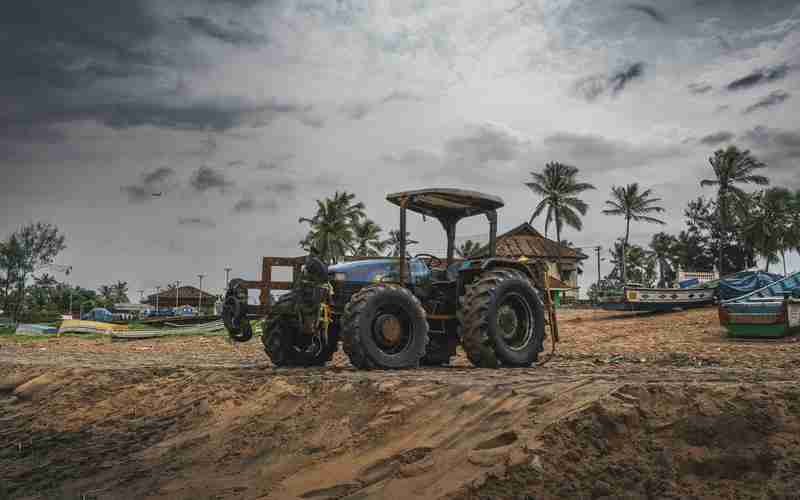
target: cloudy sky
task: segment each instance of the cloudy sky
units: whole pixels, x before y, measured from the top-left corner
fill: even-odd
[[[507,204],[500,214],[501,232],[527,220],[536,200],[523,183],[548,160],[574,164],[598,189],[585,196],[591,207],[581,234],[568,229],[563,236],[579,245],[610,245],[624,230],[624,221],[599,213],[612,185],[638,181],[663,197],[669,231],[680,231],[685,202],[704,193],[697,181],[711,174],[707,159],[715,149],[733,143],[752,150],[767,163],[773,183],[800,189],[800,7],[796,1],[703,0],[645,1],[510,0],[503,2],[440,0],[270,0],[80,1],[32,0],[8,6],[0,20],[0,56],[4,62],[0,88],[0,165],[2,169],[0,235],[5,236],[25,222],[39,220],[57,224],[68,236],[68,248],[58,260],[74,266],[73,280],[90,288],[114,280],[128,280],[134,293],[176,280],[196,284],[198,272],[207,274],[206,286],[221,289],[226,265],[238,276],[256,278],[262,255],[296,255],[305,229],[296,219],[313,214],[314,199],[347,189],[366,203],[369,215],[387,230],[397,224],[397,211],[384,200],[387,192],[433,186],[461,187],[501,195]],[[409,227],[422,250],[440,251],[444,245],[439,224],[411,217]],[[475,218],[459,225],[460,236],[485,233],[486,222]],[[645,244],[657,227],[634,226],[632,241]]]

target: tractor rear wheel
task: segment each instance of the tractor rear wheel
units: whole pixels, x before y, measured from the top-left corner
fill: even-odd
[[[321,336],[311,337],[303,334],[294,322],[279,317],[264,320],[262,324],[262,341],[265,351],[274,365],[279,367],[300,366],[304,367],[317,366],[323,366],[331,360],[338,347],[338,336],[335,328],[331,328],[328,334],[327,343]]]
[[[344,311],[342,335],[343,347],[353,366],[360,369],[397,369],[417,367],[421,359],[425,354],[428,341],[428,325],[425,312],[420,302],[408,289],[395,285],[381,283],[373,286],[365,287],[352,296]]]
[[[463,313],[459,316],[462,323],[463,346],[471,363],[477,367],[495,368],[500,364],[507,366],[529,366],[536,361],[543,348],[544,332],[544,308],[542,302],[530,281],[522,272],[512,269],[494,269],[483,274],[465,293],[463,305]]]

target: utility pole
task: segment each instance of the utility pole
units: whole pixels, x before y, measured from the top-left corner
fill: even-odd
[[[155,288],[156,290],[156,295],[155,308],[156,316],[158,315],[159,297],[161,287],[160,286],[156,286]]]
[[[231,270],[231,268],[229,267],[224,268],[224,269],[226,273],[226,286],[225,284],[226,289],[227,289],[229,282],[229,274]]]
[[[203,274],[198,274],[199,282],[199,295],[198,314],[199,312],[202,316],[202,293],[203,295],[202,286],[202,282],[205,275]]]
[[[180,280],[176,280],[176,303],[175,307],[178,308],[179,306],[178,301],[179,303],[179,294]]]
[[[601,275],[600,264],[601,260],[600,257],[600,253],[601,247],[597,245],[594,249],[596,253],[597,263],[597,280],[596,284],[595,303],[596,306],[599,301],[599,291]]]

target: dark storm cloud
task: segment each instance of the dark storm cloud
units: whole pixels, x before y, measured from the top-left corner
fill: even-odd
[[[311,107],[273,100],[266,103],[258,104],[243,103],[237,100],[223,100],[216,102],[197,102],[179,105],[168,102],[129,102],[111,103],[83,106],[74,106],[64,103],[32,103],[26,112],[16,117],[16,122],[31,126],[39,124],[50,125],[82,120],[93,120],[115,129],[124,129],[142,126],[151,126],[181,130],[209,130],[220,132],[243,126],[260,127],[268,125],[281,116],[291,116],[300,118]]]
[[[284,165],[295,157],[295,154],[285,154],[277,157],[269,161],[265,160],[260,161],[256,167],[257,170],[275,171],[278,170],[283,169]]]
[[[734,136],[731,132],[725,131],[720,131],[706,136],[700,139],[700,143],[705,145],[714,146],[726,142],[730,141]]]
[[[794,131],[772,128],[764,126],[757,126],[745,133],[744,138],[750,143],[756,147],[761,148],[769,148],[784,151],[787,157],[800,157],[800,131]]]
[[[183,107],[175,107],[171,105],[151,104],[114,105],[95,114],[101,116],[103,123],[114,128],[125,128],[144,125],[149,125],[186,130],[199,130],[212,129],[216,131],[224,131],[240,126],[247,125],[255,127],[267,125],[280,115],[290,115],[305,112],[310,107],[273,100],[265,104],[253,105],[234,102],[198,103]]]
[[[295,184],[290,182],[277,182],[268,184],[265,189],[266,191],[278,194],[287,194],[295,192],[297,188]]]
[[[522,152],[525,146],[525,142],[505,129],[491,124],[484,124],[474,128],[471,132],[461,136],[449,139],[444,145],[446,157],[445,162],[463,163],[467,166],[479,165],[484,166],[493,161],[506,162],[517,158]]]
[[[612,92],[615,94],[621,92],[630,82],[643,76],[644,70],[644,63],[640,62],[636,62],[626,67],[612,75],[609,81],[612,87]]]
[[[122,186],[121,191],[127,195],[130,202],[133,203],[143,203],[149,200],[153,197],[151,192],[144,187],[140,185],[130,185],[126,186]]]
[[[297,116],[298,120],[305,125],[317,129],[323,128],[325,121],[322,117],[304,113]]]
[[[350,104],[342,105],[339,109],[340,112],[352,120],[359,120],[366,116],[372,109],[372,106],[366,103],[352,103]]]
[[[712,90],[713,87],[711,85],[704,83],[692,83],[687,86],[689,91],[693,94],[704,94]]]
[[[598,171],[620,168],[629,168],[647,164],[660,159],[677,157],[683,154],[683,150],[679,146],[645,145],[637,145],[596,135],[559,132],[546,137],[543,142],[547,160],[556,159],[569,163],[573,162],[580,165],[581,169]]]
[[[237,214],[246,214],[256,212],[274,212],[278,210],[279,205],[276,201],[268,199],[269,200],[257,201],[249,196],[245,196],[234,205],[233,212]]]
[[[229,26],[223,26],[216,23],[207,17],[197,16],[187,16],[182,19],[192,30],[214,39],[237,46],[248,45],[259,45],[267,42],[267,38],[261,34],[254,33],[235,23],[229,23]]]
[[[162,195],[164,191],[170,189],[174,184],[175,170],[169,167],[163,166],[150,172],[146,172],[142,174],[140,183],[130,185],[122,186],[121,191],[127,195],[130,203],[142,203],[156,199]]]
[[[755,86],[780,80],[786,77],[791,69],[787,64],[781,64],[776,66],[763,68],[758,69],[743,77],[737,79],[729,83],[726,87],[728,91],[736,91],[751,88]]]
[[[581,157],[608,158],[614,156],[620,148],[612,142],[600,136],[568,133],[566,132],[560,132],[549,136],[544,139],[545,146],[562,152],[570,156]]]
[[[44,131],[51,125],[82,120],[93,120],[113,128],[124,128],[145,125],[188,130],[209,129],[220,131],[247,124],[262,126],[281,115],[292,115],[310,126],[320,126],[305,115],[310,107],[276,101],[245,103],[222,99],[214,101],[184,98],[180,103],[172,95],[169,100],[159,91],[165,78],[171,78],[176,70],[191,69],[208,62],[187,37],[187,30],[238,45],[263,41],[264,37],[250,32],[233,21],[222,24],[212,18],[187,16],[182,23],[157,15],[152,2],[145,0],[110,2],[103,0],[86,0],[77,4],[46,0],[11,3],[0,18],[0,57],[5,68],[0,83],[0,139],[13,140],[18,130]],[[235,9],[254,6],[257,1],[228,0],[226,14],[235,15]]]
[[[170,168],[171,167],[162,166],[151,172],[144,175],[143,179],[144,185],[152,185],[160,183],[165,181],[172,177],[175,173],[174,169]]]
[[[190,182],[191,187],[199,192],[204,192],[215,189],[224,192],[228,189],[233,186],[233,182],[226,178],[226,177],[223,173],[210,167],[204,166],[198,169],[193,175]]]
[[[784,181],[787,174],[797,175],[800,170],[800,130],[788,130],[761,126],[757,126],[745,133],[742,137],[746,143],[752,148],[755,155],[767,164],[769,172],[783,176]]]
[[[178,220],[178,224],[182,226],[190,226],[202,228],[213,228],[217,225],[212,219],[205,217],[180,217]]]
[[[3,95],[23,95],[48,89],[68,89],[90,84],[99,78],[127,76],[141,72],[163,61],[163,54],[148,48],[148,43],[159,33],[160,23],[145,7],[145,1],[110,2],[103,0],[90,0],[68,4],[56,1],[32,0],[10,4],[0,17],[0,53],[4,62],[4,76],[0,82]]]
[[[371,113],[384,106],[394,102],[419,102],[424,100],[423,97],[410,92],[400,91],[393,91],[377,101],[372,102],[362,101],[345,104],[339,107],[339,112],[353,120],[359,120]]]
[[[383,104],[395,101],[405,101],[418,102],[424,99],[420,96],[410,92],[400,91],[393,91],[381,99],[380,102]]]
[[[747,107],[743,112],[744,114],[748,114],[757,110],[776,106],[781,104],[785,101],[790,98],[790,94],[781,90],[777,90],[772,92],[768,95],[760,99],[753,104]]]
[[[593,101],[602,95],[609,93],[612,95],[616,95],[623,91],[633,80],[641,79],[644,75],[645,62],[636,62],[626,65],[619,70],[607,75],[593,75],[582,79],[577,82],[574,87],[575,92],[588,101]]]
[[[652,20],[659,23],[664,24],[668,23],[666,16],[661,12],[651,6],[640,4],[632,3],[625,6],[624,9],[635,11],[644,14]]]

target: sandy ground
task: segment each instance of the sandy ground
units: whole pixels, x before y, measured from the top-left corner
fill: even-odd
[[[341,354],[325,369],[272,369],[257,339],[245,344],[231,344],[223,337],[188,337],[118,342],[72,338],[25,341],[0,336],[0,498],[168,499],[401,498],[496,499],[603,498],[796,498],[800,485],[800,389],[797,385],[800,345],[796,341],[746,342],[726,340],[718,325],[715,308],[667,314],[639,315],[576,310],[560,312],[561,340],[556,357],[530,369],[474,370],[460,354],[451,367],[390,372],[353,370]]]

